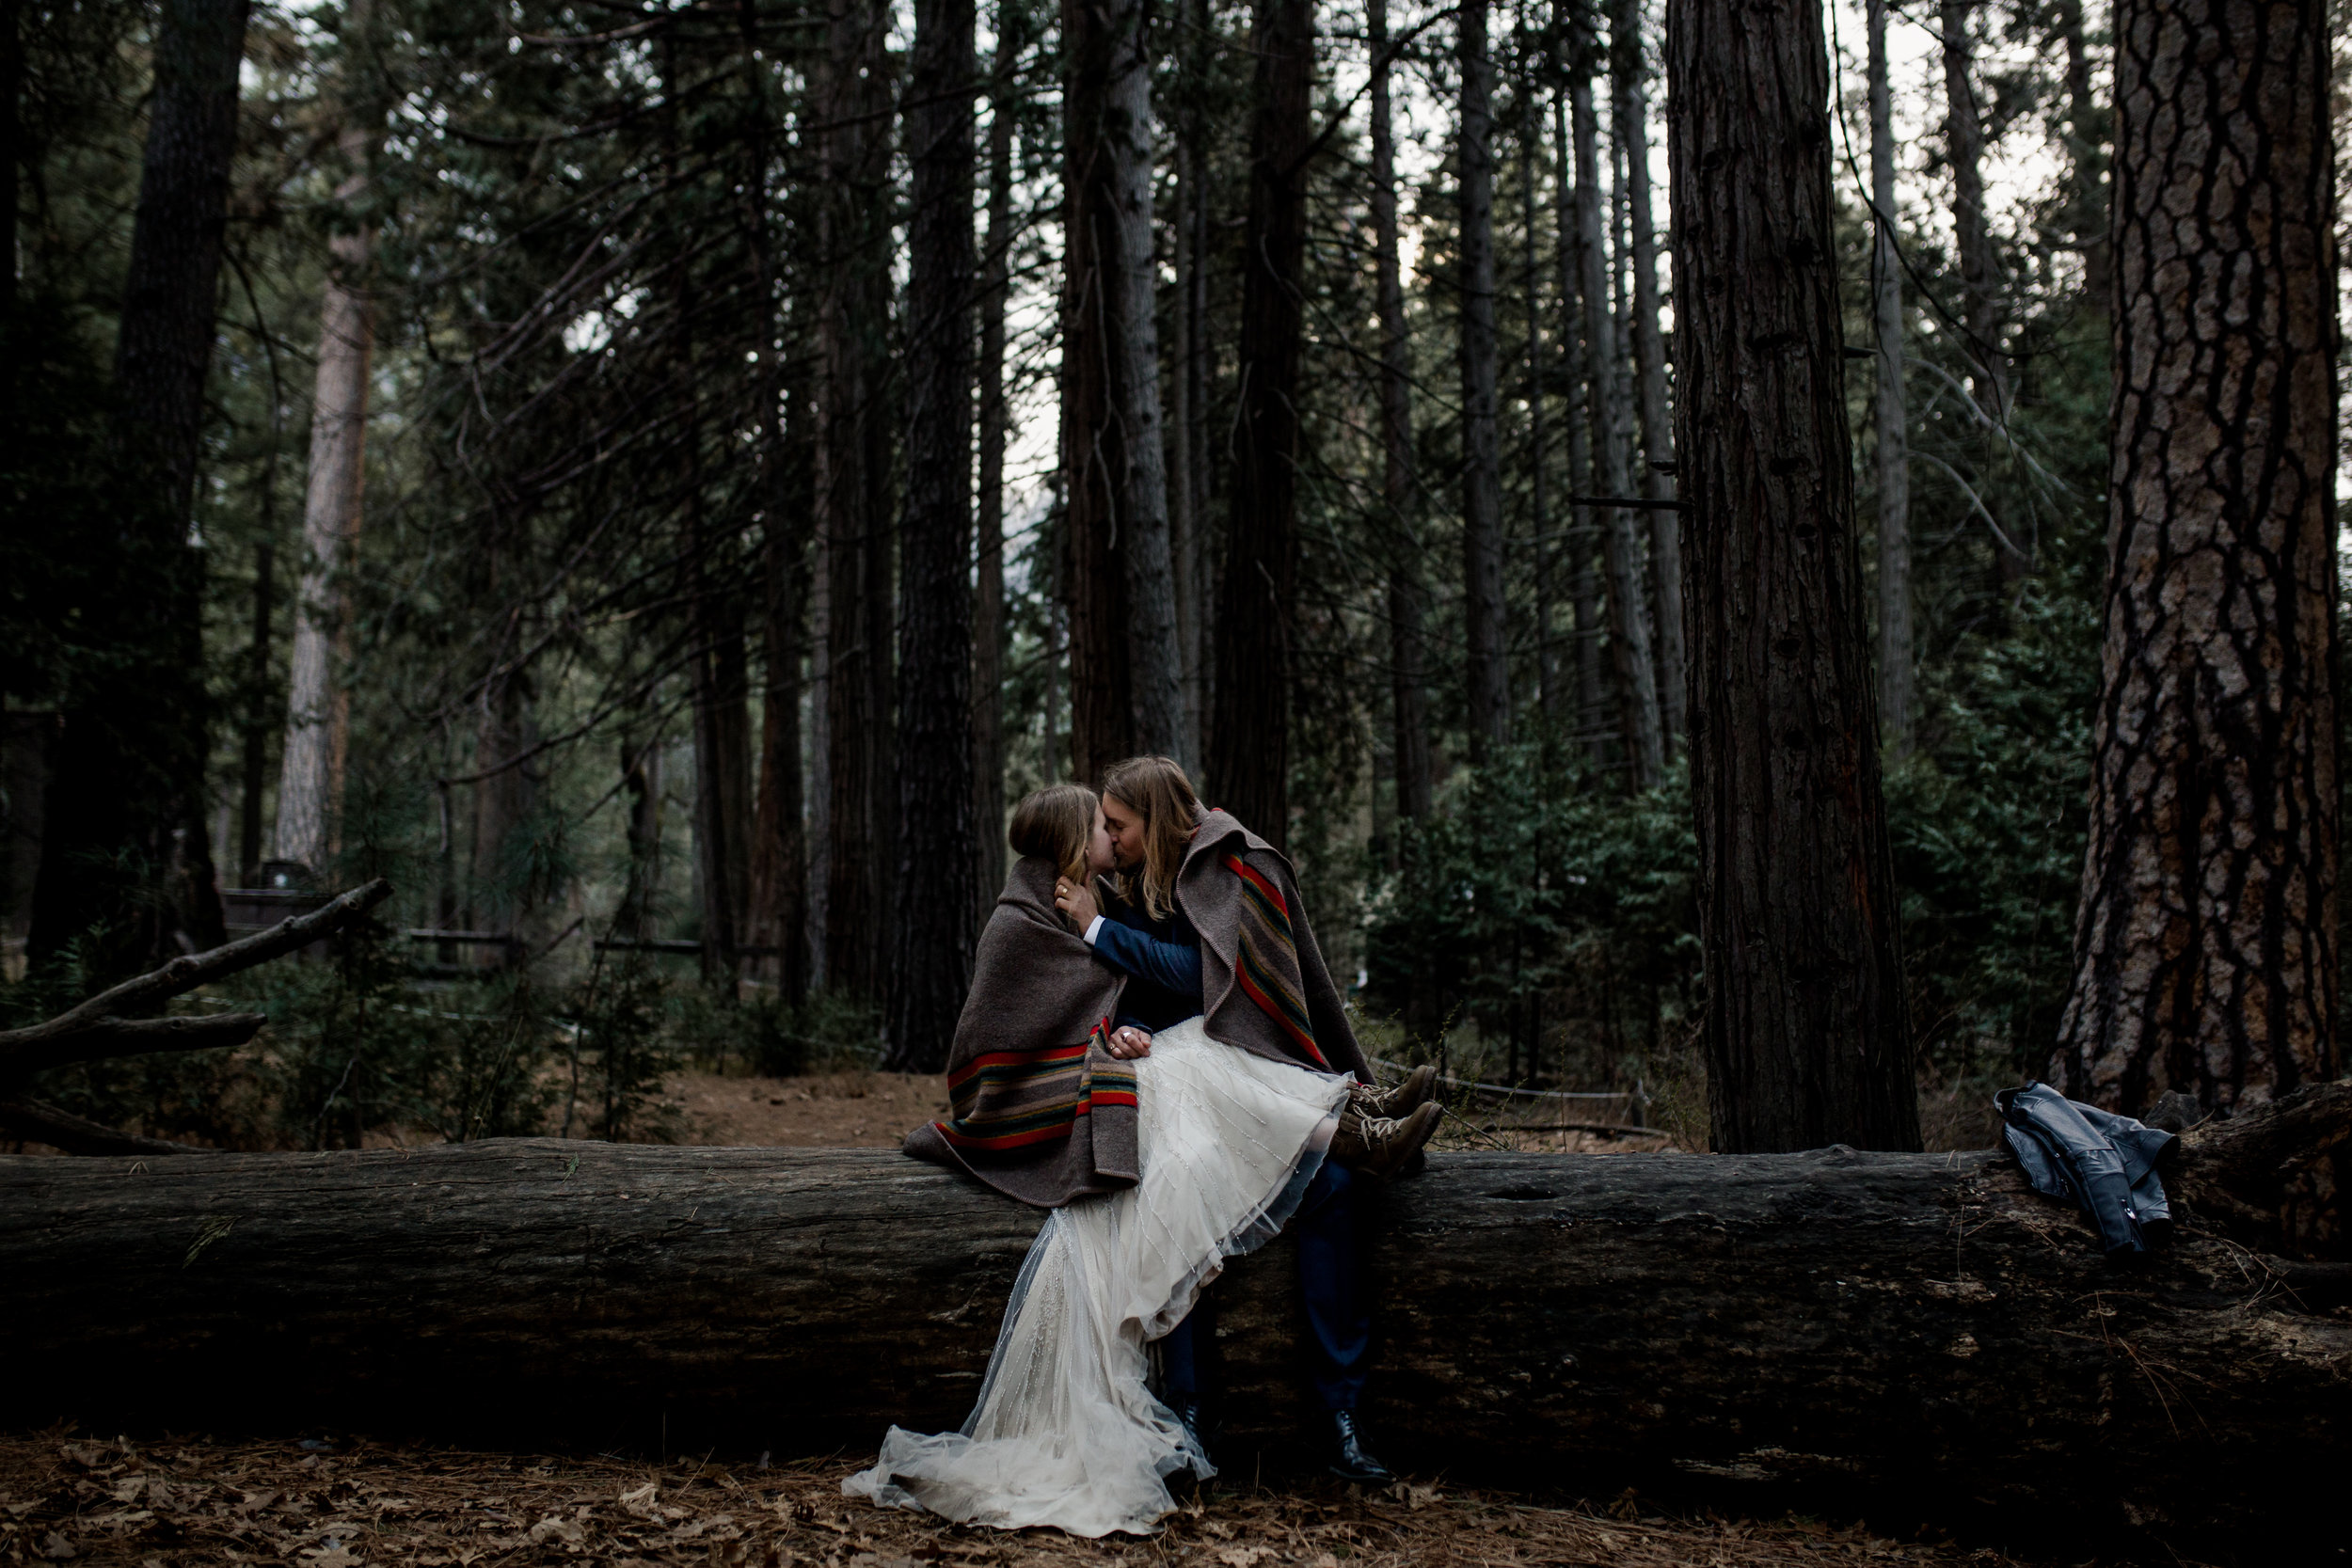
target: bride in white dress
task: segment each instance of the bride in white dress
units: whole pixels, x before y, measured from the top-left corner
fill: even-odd
[[[1049,1064],[1076,1078],[1075,1048],[1008,1053],[990,1014],[1012,1017],[1041,989],[1057,996],[1038,1047],[1081,1032],[1118,990],[1088,993],[1087,976],[1109,976],[1055,912],[1041,885],[1110,869],[1109,845],[1091,792],[1066,785],[1033,796],[1013,817],[1017,864],[984,940],[951,1084],[956,1118],[912,1134],[908,1151],[959,1164],[1027,1202],[1055,1203],[1018,1275],[977,1404],[960,1432],[925,1435],[892,1427],[875,1465],[843,1482],[844,1492],[996,1528],[1053,1526],[1081,1536],[1152,1532],[1174,1505],[1168,1482],[1185,1471],[1204,1481],[1216,1471],[1176,1414],[1147,1388],[1147,1345],[1184,1321],[1228,1259],[1253,1250],[1281,1230],[1325,1162],[1355,1080],[1212,1040],[1197,1015],[1148,1037],[1129,1029],[1087,1048],[1091,1085],[1073,1091],[1097,1110],[1072,1121],[1053,1186],[1011,1182],[971,1149],[1021,1145],[1029,1117],[1061,1109]],[[1133,1151],[1125,1146],[1123,1074],[1133,1069]]]
[[[1216,1473],[1171,1411],[1146,1387],[1147,1344],[1181,1322],[1227,1259],[1250,1251],[1279,1232],[1323,1163],[1352,1081],[1268,1060],[1210,1040],[1197,1018],[1153,1037],[1149,1054],[1136,1061],[1140,1181],[1120,1192],[1079,1198],[1050,1213],[1019,1275],[977,1404],[960,1432],[923,1436],[891,1427],[876,1465],[843,1482],[844,1491],[883,1504],[924,1509],[954,1521],[1007,1528],[1053,1525],[1078,1536],[1151,1532],[1175,1505],[1167,1481],[1185,1470],[1203,1481]]]

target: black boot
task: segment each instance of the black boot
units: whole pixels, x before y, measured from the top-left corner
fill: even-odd
[[[1385,1484],[1396,1479],[1393,1473],[1364,1449],[1362,1437],[1353,1411],[1343,1410],[1331,1413],[1333,1441],[1327,1466],[1329,1473],[1345,1481],[1367,1484]]]

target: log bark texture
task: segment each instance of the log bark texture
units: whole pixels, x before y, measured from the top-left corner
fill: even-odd
[[[2032,1194],[2000,1156],[1865,1154],[1842,1148],[1782,1156],[1446,1154],[1386,1195],[1375,1222],[1381,1348],[1366,1417],[1388,1455],[1433,1475],[1611,1496],[1627,1484],[1733,1509],[1805,1496],[1828,1511],[2064,1531],[2235,1556],[2312,1528],[2352,1451],[2352,1322],[2326,1307],[2345,1265],[2284,1261],[2194,1228],[2140,1270],[2106,1265],[2079,1216]],[[0,1419],[288,1430],[293,1424],[592,1446],[717,1444],[791,1454],[868,1452],[889,1422],[938,1431],[966,1414],[1039,1213],[897,1154],[505,1140],[419,1149],[173,1159],[0,1159],[0,1338],[12,1348]],[[1229,1467],[1296,1458],[1295,1270],[1280,1244],[1235,1265],[1222,1284]],[[2302,1155],[2344,1133],[2352,1089],[2342,1086],[2226,1150],[2241,1180],[2285,1139]],[[2179,1188],[2192,1198],[2218,1183],[2193,1148]]]

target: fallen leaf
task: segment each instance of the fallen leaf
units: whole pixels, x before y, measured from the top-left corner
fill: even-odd
[[[649,1519],[657,1517],[655,1500],[658,1495],[657,1482],[648,1481],[636,1489],[621,1493],[617,1501],[623,1510],[638,1517]]]
[[[52,1531],[47,1536],[44,1542],[41,1555],[45,1558],[56,1560],[70,1559],[78,1555],[72,1544],[61,1534]]]
[[[1222,1549],[1216,1555],[1216,1560],[1227,1568],[1253,1568],[1261,1560],[1274,1557],[1276,1553],[1271,1547],[1240,1545]]]
[[[303,1560],[311,1568],[354,1568],[361,1561],[342,1545],[338,1544],[321,1552],[302,1554]]]
[[[534,1525],[529,1532],[529,1540],[534,1544],[544,1543],[551,1538],[559,1540],[567,1544],[578,1544],[585,1541],[586,1529],[580,1522],[550,1514]]]

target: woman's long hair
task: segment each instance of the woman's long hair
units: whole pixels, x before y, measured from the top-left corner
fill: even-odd
[[[1140,816],[1145,828],[1145,853],[1140,876],[1126,874],[1120,879],[1120,893],[1132,903],[1139,903],[1152,921],[1166,921],[1173,909],[1175,881],[1203,813],[1188,777],[1179,764],[1166,756],[1149,755],[1124,760],[1106,770],[1103,791]]]
[[[1037,790],[1025,797],[1013,810],[1008,836],[1010,847],[1018,855],[1043,859],[1055,865],[1058,875],[1083,886],[1089,881],[1088,848],[1100,801],[1096,792],[1078,784],[1060,784]]]

